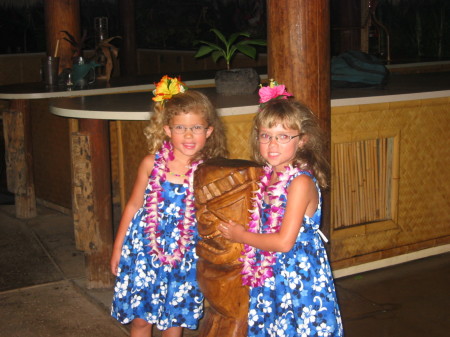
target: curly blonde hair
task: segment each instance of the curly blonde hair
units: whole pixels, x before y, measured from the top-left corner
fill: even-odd
[[[254,117],[251,138],[251,145],[253,157],[255,161],[261,164],[266,163],[259,150],[259,145],[258,136],[261,128],[270,128],[280,124],[285,128],[297,130],[305,141],[298,149],[295,157],[293,165],[303,167],[306,165],[307,169],[311,170],[317,179],[319,184],[323,189],[329,186],[328,181],[329,177],[330,167],[324,153],[325,149],[325,139],[322,130],[319,125],[317,117],[313,113],[307,106],[300,102],[293,99],[277,99],[268,102]]]
[[[205,146],[193,160],[201,159],[207,159],[217,157],[227,157],[228,153],[226,147],[226,141],[224,127],[222,122],[207,96],[200,92],[195,90],[187,90],[186,92],[175,95],[169,100],[167,100],[163,103],[157,101],[154,105],[154,112],[150,120],[150,124],[144,129],[144,133],[147,138],[149,153],[155,154],[166,140],[171,140],[165,133],[163,127],[169,124],[172,118],[177,115],[192,113],[200,114],[205,120],[208,126],[215,128],[207,139]]]

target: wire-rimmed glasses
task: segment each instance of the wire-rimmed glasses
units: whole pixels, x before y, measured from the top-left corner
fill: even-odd
[[[194,134],[201,134],[205,132],[208,128],[209,127],[205,127],[202,125],[196,125],[189,127],[182,125],[174,125],[169,128],[176,134],[183,134],[188,130],[189,130]]]
[[[272,136],[266,133],[262,133],[258,135],[258,141],[262,144],[266,144],[270,143],[273,138],[280,144],[285,144],[289,143],[292,139],[300,136],[301,134],[296,135],[292,136],[284,134],[279,134],[275,136]]]

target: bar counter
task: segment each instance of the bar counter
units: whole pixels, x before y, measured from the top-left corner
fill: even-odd
[[[139,138],[143,128],[151,113],[151,92],[154,87],[153,82],[159,80],[160,74],[153,79],[141,79],[134,83],[124,81],[106,87],[66,92],[51,92],[34,90],[26,85],[0,87],[0,98],[21,102],[49,97],[51,114],[78,121],[79,128],[76,134],[77,141],[89,139],[88,143],[97,163],[92,162],[92,167],[101,166],[97,174],[103,182],[101,188],[93,187],[93,191],[100,194],[91,198],[104,202],[103,206],[96,206],[103,225],[94,224],[98,219],[74,219],[91,224],[80,237],[80,244],[88,257],[94,253],[91,274],[92,288],[108,285],[107,270],[97,271],[99,261],[108,261],[111,242],[112,212],[108,205],[112,201],[104,196],[111,195],[110,146],[113,141],[109,134],[109,126],[113,125],[117,130],[119,166],[120,204],[124,203],[131,189],[137,163],[145,152],[145,146]],[[331,95],[332,152],[338,144],[368,138],[388,137],[392,135],[398,140],[400,149],[408,148],[408,115],[412,110],[423,116],[422,110],[431,115],[436,104],[445,107],[445,112],[440,114],[443,123],[448,123],[450,92],[450,72],[434,73],[392,74],[384,88],[332,88]],[[401,191],[410,189],[401,184],[408,179],[403,177],[398,187],[398,198],[399,208],[392,225],[374,229],[373,225],[331,230],[332,247],[331,260],[340,270],[385,259],[389,259],[401,254],[431,249],[430,255],[449,248],[449,229],[441,224],[450,223],[448,205],[441,205],[445,210],[439,219],[436,233],[419,236],[415,236],[403,228],[406,221],[402,205],[411,200]],[[231,158],[248,158],[248,133],[252,118],[258,107],[258,95],[217,96],[211,80],[197,78],[185,81],[187,86],[203,91],[210,98],[225,122]],[[450,159],[448,134],[442,145],[431,155]],[[390,121],[392,113],[404,116],[401,123]],[[437,167],[448,164],[448,159],[444,159]],[[380,234],[389,235],[389,239],[380,238]],[[78,198],[88,200],[85,195],[80,194]],[[73,209],[74,215],[78,216],[82,213]],[[402,158],[407,154],[400,152],[398,156]],[[429,128],[433,134],[435,126]],[[403,169],[409,165],[401,163]],[[414,130],[413,139],[418,135]],[[359,123],[348,122],[354,119]],[[88,208],[88,203],[82,206]],[[74,146],[72,138],[72,151]]]
[[[117,93],[111,96],[103,97],[95,94],[88,97],[66,98],[51,99],[51,112],[57,115],[74,118],[94,118],[116,120],[149,120],[151,103],[151,92],[154,88],[154,84],[142,84],[111,89],[113,91],[102,90],[102,92]],[[332,88],[331,93],[331,107],[347,106],[388,102],[398,102],[416,99],[425,99],[447,97],[450,89],[450,72],[407,74],[391,74],[386,86],[376,88],[371,87],[351,88]],[[213,80],[198,80],[186,81],[186,85],[191,88],[196,88],[202,91],[210,98],[221,116],[250,114],[256,112],[258,103],[258,94],[250,95],[222,96],[215,93]]]

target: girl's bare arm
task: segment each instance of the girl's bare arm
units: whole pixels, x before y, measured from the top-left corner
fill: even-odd
[[[153,155],[147,155],[141,162],[138,169],[136,178],[131,195],[126,205],[121,218],[117,232],[110,263],[111,272],[115,275],[117,275],[117,269],[120,259],[123,241],[130,223],[137,211],[143,206],[145,190],[148,184],[148,179],[152,169],[153,169],[154,157]]]
[[[261,234],[248,232],[242,225],[231,222],[223,224],[219,227],[224,237],[235,242],[247,244],[262,250],[269,251],[286,252],[290,251],[295,243],[302,224],[305,213],[312,216],[317,208],[318,202],[318,194],[314,183],[311,178],[305,175],[300,175],[293,180],[288,189],[286,209],[279,232],[271,234]]]

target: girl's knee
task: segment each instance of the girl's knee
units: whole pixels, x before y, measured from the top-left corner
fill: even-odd
[[[133,330],[134,329],[140,329],[138,330],[147,329],[151,329],[151,324],[144,320],[144,319],[137,318],[133,320],[131,324]]]

